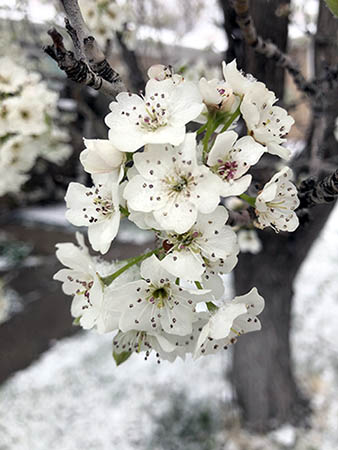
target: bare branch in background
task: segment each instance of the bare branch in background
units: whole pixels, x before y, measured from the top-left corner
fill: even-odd
[[[333,173],[327,176],[319,181],[313,177],[307,179],[302,182],[300,186],[298,191],[299,195],[300,203],[298,210],[315,206],[321,204],[328,203],[332,202],[336,200],[338,196],[338,168]]]
[[[322,147],[324,139],[326,128],[326,121],[327,119],[325,114],[321,114],[316,119],[314,123],[314,127],[311,141],[310,146],[310,153],[309,168],[310,174],[315,176],[319,174],[321,167],[322,159],[320,154],[320,150]]]
[[[129,49],[126,43],[123,38],[123,33],[117,31],[116,35],[121,51],[122,57],[128,69],[130,82],[135,90],[139,91],[143,90],[146,83],[145,82],[142,70],[141,70],[137,56],[135,52]]]
[[[289,72],[298,88],[311,97],[315,96],[317,92],[316,87],[313,82],[310,82],[305,79],[298,66],[293,62],[289,56],[280,51],[280,50],[274,43],[266,41],[260,36],[258,35],[252,18],[249,11],[249,0],[233,0],[233,5],[237,18],[237,22],[241,29],[246,43],[250,46],[257,52],[267,57],[267,58],[275,60],[277,64],[284,68]]]

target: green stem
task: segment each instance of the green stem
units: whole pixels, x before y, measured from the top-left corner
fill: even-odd
[[[120,210],[120,211],[124,216],[128,217],[129,215],[129,211],[127,207],[123,207],[121,204],[119,208]]]
[[[246,194],[242,194],[238,196],[240,197],[240,198],[245,201],[253,207],[255,208],[256,197],[255,199],[255,197],[251,197]]]
[[[207,127],[207,123],[206,123],[196,131],[197,136],[198,135],[201,134]]]
[[[161,249],[162,248],[158,248],[156,249],[148,252],[148,253],[134,257],[129,259],[127,264],[123,266],[118,270],[109,276],[103,277],[100,279],[103,281],[104,285],[108,286],[119,276],[131,267],[136,264],[140,262],[141,262],[154,254],[157,254]]]
[[[225,123],[221,131],[219,132],[221,133],[225,132],[230,126],[237,118],[240,114],[240,110],[241,102],[240,102],[236,110],[235,111],[229,118]]]
[[[209,140],[217,127],[217,125],[215,129],[215,126],[213,118],[209,118],[207,124],[206,133],[202,141],[203,143],[203,152],[205,156],[208,152],[208,146]]]
[[[208,311],[213,312],[217,310],[219,308],[211,302],[206,302],[206,303],[208,310]],[[199,281],[195,281],[195,284],[198,289],[203,289],[203,288],[200,282]]]

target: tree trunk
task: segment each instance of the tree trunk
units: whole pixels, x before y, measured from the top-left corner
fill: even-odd
[[[310,222],[301,227],[294,233],[277,235],[272,230],[259,232],[259,236],[263,244],[263,251],[257,255],[241,254],[235,272],[235,288],[238,296],[247,292],[255,285],[266,300],[266,306],[261,318],[263,327],[261,331],[241,337],[234,347],[233,370],[232,376],[238,403],[243,413],[243,418],[247,426],[257,431],[264,431],[286,422],[297,424],[304,421],[309,410],[308,403],[299,392],[293,375],[290,351],[289,335],[293,292],[292,288],[295,277],[301,264],[324,225],[332,209],[332,205],[314,208]],[[252,3],[252,13],[258,33],[276,43],[282,51],[286,51],[287,39],[287,17],[276,17],[276,11],[281,12],[281,6],[288,2],[275,0],[259,0]],[[322,1],[320,8],[318,27],[321,38],[316,44],[316,66],[318,70],[324,61],[329,64],[337,63],[337,24]],[[283,99],[284,71],[274,65],[274,61],[268,61],[262,56],[254,54],[252,49],[246,49],[243,69],[266,83],[268,88],[274,91],[279,98]],[[337,92],[334,92],[328,110],[323,154],[327,158],[338,149],[332,133],[334,121],[338,114]],[[223,0],[222,5],[225,12],[229,2]],[[334,44],[336,51],[331,51]]]

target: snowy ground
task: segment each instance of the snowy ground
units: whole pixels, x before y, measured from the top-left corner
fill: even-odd
[[[299,380],[312,398],[315,411],[312,430],[296,430],[288,425],[268,436],[250,436],[234,426],[224,433],[225,411],[231,412],[231,389],[224,376],[229,363],[229,355],[219,355],[191,362],[162,363],[158,365],[155,360],[145,361],[137,354],[117,370],[111,358],[111,337],[85,333],[58,343],[29,368],[16,374],[0,388],[0,450],[167,450],[271,450],[288,448],[298,450],[338,450],[338,348],[337,329],[338,305],[338,211],[337,207],[322,235],[316,244],[297,279],[292,339],[293,351]]]

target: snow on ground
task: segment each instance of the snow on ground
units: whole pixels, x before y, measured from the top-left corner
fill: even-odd
[[[313,400],[314,413],[312,430],[296,430],[287,424],[279,430],[266,436],[251,436],[236,428],[222,434],[225,402],[229,411],[232,394],[230,386],[224,379],[225,370],[229,365],[229,355],[219,355],[194,361],[157,364],[155,360],[144,361],[140,355],[134,355],[122,367],[116,368],[111,357],[111,338],[86,332],[57,343],[33,365],[15,375],[0,388],[0,450],[132,450],[136,449],[145,450],[273,450],[278,449],[311,450],[337,450],[338,434],[338,348],[337,329],[338,305],[338,227],[338,207],[302,268],[295,283],[294,326],[291,338],[297,374],[301,383]],[[215,440],[207,441],[208,433],[215,433]],[[218,428],[213,426],[219,420]]]

